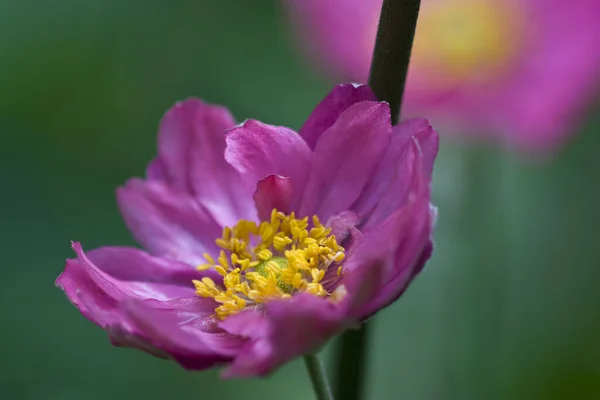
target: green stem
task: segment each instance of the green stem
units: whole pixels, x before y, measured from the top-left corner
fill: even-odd
[[[420,0],[384,0],[382,7],[369,79],[369,84],[379,100],[388,102],[390,107],[392,124],[395,125],[399,120],[402,101],[420,6]],[[347,331],[342,335],[337,360],[336,397],[345,400],[358,400],[362,397],[366,367],[367,344],[369,331],[365,322],[359,330]]]
[[[309,354],[304,356],[305,363],[317,400],[334,400],[330,390],[324,370],[320,361],[316,354]]]

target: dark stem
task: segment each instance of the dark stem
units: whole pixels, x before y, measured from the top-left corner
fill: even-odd
[[[335,379],[336,390],[335,394],[337,399],[344,400],[357,400],[363,397],[366,367],[368,331],[369,327],[367,323],[363,323],[358,330],[347,330],[340,338],[339,348],[337,356],[337,367]]]
[[[381,13],[369,78],[369,84],[379,100],[388,102],[390,106],[393,126],[398,122],[412,48],[420,5],[420,0],[384,0]]]
[[[316,354],[309,354],[304,356],[305,363],[317,400],[332,400],[334,399],[331,393],[324,370],[320,361]]]
[[[384,0],[383,2],[370,73],[369,84],[379,100],[388,102],[390,107],[392,124],[395,125],[399,119],[402,100],[420,5],[420,0]],[[363,394],[364,378],[364,373],[367,369],[366,364],[368,333],[368,326],[365,322],[360,329],[347,331],[342,335],[337,357],[336,396],[341,400],[359,400]]]

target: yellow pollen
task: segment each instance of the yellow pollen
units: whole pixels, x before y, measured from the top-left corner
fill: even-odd
[[[201,264],[197,266],[197,270],[202,271],[204,271],[213,268],[213,265],[209,264]]]
[[[193,281],[197,295],[213,299],[220,304],[215,310],[216,315],[222,319],[238,312],[247,307],[259,305],[273,299],[287,299],[300,292],[305,292],[321,297],[327,297],[334,301],[340,301],[342,291],[336,291],[334,297],[326,288],[330,282],[341,275],[343,268],[339,263],[344,259],[344,248],[338,244],[330,228],[323,226],[317,217],[313,216],[310,223],[307,217],[300,219],[293,213],[286,215],[273,209],[270,220],[258,223],[241,219],[234,227],[225,227],[221,238],[216,239],[216,244],[222,249],[216,261],[210,254],[203,255],[208,263],[198,266],[198,270],[206,270],[212,268],[223,277],[223,285],[218,285],[208,277]],[[328,268],[335,264],[333,274],[327,275]]]

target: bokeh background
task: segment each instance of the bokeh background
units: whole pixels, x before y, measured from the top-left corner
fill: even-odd
[[[113,190],[131,176],[141,176],[149,159],[155,154],[155,135],[161,115],[176,101],[193,95],[228,106],[240,121],[250,117],[297,128],[333,84],[315,76],[293,47],[279,9],[272,1],[224,0],[121,1],[117,0],[0,0],[0,184],[1,243],[0,314],[0,397],[7,399],[220,399],[311,399],[312,393],[301,361],[292,362],[265,380],[220,381],[217,371],[189,374],[174,364],[131,350],[111,348],[105,333],[79,315],[53,283],[71,254],[69,240],[79,240],[89,249],[103,245],[135,245],[116,208]],[[369,358],[368,399],[510,399],[600,399],[600,280],[599,241],[600,169],[598,165],[600,117],[597,105],[567,147],[545,159],[533,160],[496,149],[463,145],[443,136],[435,175],[434,199],[439,208],[436,251],[431,262],[402,299],[373,318],[372,350]]]

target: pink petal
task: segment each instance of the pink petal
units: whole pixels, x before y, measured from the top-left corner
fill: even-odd
[[[431,256],[430,239],[435,217],[429,202],[430,198],[429,180],[423,168],[417,168],[407,185],[409,190],[404,204],[372,229],[359,236],[350,251],[350,255],[344,265],[344,274],[341,284],[363,280],[364,270],[370,270],[380,277],[377,291],[361,305],[360,316],[365,318],[389,304],[399,296],[406,288],[412,279],[422,269],[424,262]],[[422,165],[422,154],[417,151],[415,161],[417,166]],[[359,278],[355,277],[355,273],[360,273]],[[418,151],[418,147],[413,140],[414,146]]]
[[[394,302],[406,289],[411,282],[421,270],[432,254],[433,246],[430,238],[433,224],[423,200],[411,211],[413,214],[409,224],[397,224],[397,231],[403,230],[397,238],[395,252],[390,258],[382,276],[378,290],[368,301],[362,304],[361,314],[364,319]],[[389,218],[395,220],[395,215]],[[366,234],[366,240],[371,240]],[[405,214],[408,210],[403,210]]]
[[[260,221],[266,221],[270,219],[271,212],[274,208],[284,213],[289,213],[293,195],[292,190],[292,186],[290,178],[286,178],[278,175],[270,175],[258,182],[256,190],[254,194],[254,198]]]
[[[323,220],[327,220],[331,216],[348,209],[360,195],[381,160],[390,141],[391,127],[389,106],[385,103],[365,101],[352,105],[343,112],[335,123],[322,134],[316,146],[300,210],[300,215],[309,215],[316,214]]]
[[[226,160],[238,170],[247,185],[254,191],[258,182],[269,175],[279,175],[283,177],[290,178],[294,193],[299,193],[304,184],[311,155],[310,149],[301,137],[295,132],[288,128],[269,125],[253,120],[248,120],[243,125],[230,130],[226,136],[227,145],[225,155]]]
[[[79,243],[73,243],[73,247],[79,258],[67,260],[65,271],[59,276],[56,283],[84,316],[107,331],[114,345],[137,348],[157,356],[184,360],[197,366],[209,367],[231,352],[232,343],[220,339],[224,334],[215,324],[212,316],[216,303],[210,299],[201,298],[195,295],[192,279],[199,279],[203,276],[188,265],[175,261],[153,257],[137,249],[109,247],[97,249],[85,254]]]
[[[57,278],[57,285],[63,289],[72,301],[76,300],[80,291],[98,294],[97,300],[107,300],[107,304],[121,301],[128,298],[166,300],[194,295],[194,287],[191,281],[202,276],[192,266],[173,260],[154,257],[138,249],[118,247],[106,247],[93,250],[86,255],[79,243],[75,242],[71,245],[79,258],[67,260],[65,271]]]
[[[338,85],[322,100],[299,131],[300,134],[311,148],[314,149],[322,133],[324,132],[335,123],[343,112],[349,107],[356,103],[364,101],[376,101],[377,99],[370,88],[366,85],[355,85],[350,83]]]
[[[190,264],[195,265],[204,262],[203,253],[208,252],[212,254],[219,253],[214,239],[221,236],[221,229],[210,213],[191,197],[184,193],[174,191],[160,182],[131,179],[126,185],[117,190],[117,199],[119,207],[126,223],[138,242],[154,255],[167,257],[184,261]]]
[[[438,149],[438,135],[432,128],[428,121],[421,119],[411,119],[394,126],[391,143],[382,161],[358,201],[351,208],[366,220],[360,229],[367,230],[375,226],[405,204],[413,178],[418,172],[428,183],[431,179],[433,165]]]
[[[218,328],[212,315],[215,307],[214,302],[195,296],[191,298],[174,300],[168,303],[157,304],[153,300],[142,301],[129,301],[122,304],[121,309],[130,322],[130,332],[135,332],[136,338],[133,344],[141,342],[147,343],[162,354],[178,362],[182,367],[192,370],[204,370],[230,361],[244,344],[246,339],[230,335]],[[131,333],[124,335],[113,330],[111,336],[114,345],[126,347],[132,347],[129,341]]]
[[[245,337],[249,340],[236,356],[231,365],[224,373],[224,377],[239,377],[266,376],[279,366],[299,356],[315,351],[334,335],[341,332],[348,326],[352,325],[356,321],[346,319],[339,304],[305,293],[301,293],[288,300],[275,300],[267,303],[265,312],[250,310],[229,317],[220,323],[221,327],[231,334]]]
[[[351,254],[344,263],[343,276],[341,284],[345,284],[347,280],[352,280],[356,271],[364,275],[364,270],[371,270],[382,278],[382,283],[389,275],[394,274],[395,266],[395,256],[397,249],[411,229],[412,220],[414,208],[414,204],[407,204],[405,207],[397,211],[378,227],[357,237],[354,244],[349,250]]]
[[[255,215],[250,192],[241,191],[240,178],[234,168],[226,162],[224,157],[225,145],[225,131],[235,126],[235,122],[228,110],[219,106],[208,105],[197,99],[189,99],[176,105],[166,113],[161,123],[158,140],[158,158],[148,166],[148,179],[161,179],[174,188],[188,193],[201,203],[213,216],[222,225],[235,223],[240,218],[253,219]]]
[[[439,136],[432,126],[427,120],[419,118],[415,118],[406,120],[399,124],[393,127],[393,131],[392,135],[397,136],[405,135],[406,136],[410,135],[416,140],[422,157],[422,165],[425,176],[430,180],[431,180],[435,160],[437,156],[439,147]]]
[[[331,234],[335,236],[338,242],[338,243],[342,243],[351,233],[351,229],[359,224],[359,219],[357,215],[352,211],[346,210],[332,217],[327,221],[326,226],[332,228]]]
[[[390,277],[388,281],[378,289],[378,294],[371,299],[368,303],[363,305],[361,313],[363,318],[366,318],[379,310],[384,308],[391,304],[401,296],[408,287],[410,283],[422,270],[426,263],[430,258],[433,252],[433,243],[429,239],[421,252],[413,263],[411,267],[405,268],[398,268],[395,276]],[[402,249],[398,249],[398,258],[395,262],[399,265],[403,265],[405,261],[401,258],[407,256]]]
[[[161,181],[168,185],[170,185],[168,173],[167,169],[164,163],[161,158],[156,158],[151,161],[148,165],[146,169],[146,178],[151,181]]]
[[[88,318],[98,325],[105,326],[105,321],[97,318],[109,317],[102,314],[95,315],[96,311],[112,311],[118,308],[119,303],[128,299],[136,299],[143,300],[151,298],[163,301],[195,295],[192,279],[197,279],[202,276],[190,266],[176,261],[152,257],[138,249],[110,247],[95,250],[86,255],[83,251],[79,243],[73,243],[73,248],[79,258],[67,260],[65,271],[58,277],[56,284],[63,290],[74,305]]]

